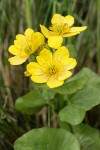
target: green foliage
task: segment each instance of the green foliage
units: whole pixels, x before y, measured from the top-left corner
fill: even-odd
[[[89,87],[85,88],[80,91],[75,95],[72,97],[71,102],[73,104],[79,105],[80,107],[81,108],[85,110],[89,110],[93,107],[99,104],[100,104],[100,92],[99,88],[100,90],[100,85],[98,84],[96,85],[92,86],[94,87]]]
[[[83,88],[86,83],[88,84],[86,85],[90,85],[87,83],[88,79],[90,83],[91,82],[94,80],[91,80],[93,79],[89,80],[90,76],[91,78],[95,76],[97,82],[99,79],[99,78],[94,72],[87,68],[83,68],[82,70],[78,72],[75,76],[66,81],[64,85],[60,87],[53,89],[56,90],[58,93],[63,94],[71,94],[75,93],[79,90]]]
[[[74,78],[73,76],[72,80],[68,80],[68,82],[67,82],[62,86],[54,89],[55,91],[61,94],[72,94],[76,92],[82,88],[85,84],[88,78],[85,76],[80,77],[80,79],[78,76]]]
[[[77,93],[72,97],[70,101],[71,101],[71,103],[81,106],[79,107],[85,110],[89,110],[93,107],[99,104],[100,104],[100,89],[99,91],[100,87],[100,78],[99,76],[95,74],[91,71],[88,69],[87,72],[89,78],[85,86]],[[83,74],[83,71],[82,72]]]
[[[84,111],[81,107],[80,109],[80,106],[71,104],[70,102],[66,107],[65,107],[59,112],[59,116],[61,121],[65,121],[73,125],[77,125],[77,124],[81,123],[85,116],[85,109]]]
[[[80,143],[81,147],[82,150],[99,150],[100,148],[100,138],[99,131],[90,127],[91,126],[81,124],[81,125],[74,127],[73,126],[73,131],[76,136],[78,139]]]
[[[60,150],[64,150],[68,149],[69,150],[80,150],[78,142],[74,135],[73,135],[67,131],[63,129],[44,128],[40,128],[42,129],[34,129],[25,134],[15,142],[14,147],[15,150],[57,150],[55,149]]]
[[[30,114],[30,115],[35,113],[39,111],[41,108],[47,104],[47,102],[40,94],[40,93],[35,90],[34,90],[30,92],[22,97],[21,97],[17,99],[15,104],[15,108],[19,111],[26,114]]]
[[[59,118],[60,116],[61,121],[64,121],[69,123],[73,125],[79,124],[84,118],[85,114],[85,111],[92,109],[92,107],[96,106],[96,105],[100,104],[100,77],[93,72],[89,69],[87,68],[83,68],[77,75],[73,77],[71,81],[65,84],[64,86],[60,87],[59,91],[60,93],[60,88],[62,92],[63,91],[63,87],[69,83],[72,83],[71,86],[67,86],[71,88],[70,89],[70,91],[68,94],[69,89],[68,89],[66,88],[65,87],[64,91],[66,90],[67,95],[70,94],[68,101],[68,105],[62,109],[59,113]],[[85,85],[80,87],[78,91],[78,87],[76,83],[75,85],[75,81],[80,81],[80,77],[81,79],[83,75],[83,77],[85,76],[87,80],[86,81],[84,84]],[[73,92],[73,88],[74,89],[76,88],[77,90],[74,92]],[[80,82],[79,82],[80,84],[82,83]],[[75,116],[72,115],[74,114]],[[75,93],[73,94],[71,93]],[[71,90],[72,89],[72,92]]]
[[[73,125],[79,124],[84,118],[85,116],[85,112],[95,106],[99,104],[100,104],[100,94],[99,90],[100,86],[100,78],[93,72],[89,69],[87,68],[83,68],[80,72],[73,77],[62,86],[58,88],[55,89],[56,92],[46,89],[42,90],[42,97],[40,93],[35,90],[34,90],[22,97],[17,99],[16,102],[15,106],[17,110],[23,112],[21,113],[29,114],[33,114],[37,112],[42,108],[48,104],[48,99],[54,99],[56,95],[56,93],[59,93],[64,94],[64,99],[66,100],[65,96],[66,98],[67,96],[67,101],[68,103],[64,108],[60,110],[59,115],[61,121],[65,121],[68,122]],[[59,96],[58,100],[60,98]],[[63,100],[62,97],[61,100]],[[75,117],[73,115],[74,113]]]
[[[65,129],[69,131],[70,130],[77,138],[80,145],[80,150],[99,150],[100,148],[100,135],[99,130],[93,128],[87,125],[81,124],[77,126],[71,126],[66,123],[62,122],[63,123],[60,123],[61,128]]]
[[[70,124],[72,124],[68,127],[65,123],[64,128],[71,132],[75,134],[75,135],[78,139],[80,143],[81,150],[85,150],[84,149],[88,150],[96,148],[98,150],[99,150],[100,147],[98,133],[98,130],[91,141],[91,139],[94,133],[94,130],[89,127],[82,125],[76,126],[75,125],[80,124],[84,118],[85,116],[86,111],[91,109],[93,107],[98,104],[100,104],[100,91],[99,93],[100,85],[100,77],[99,77],[93,72],[89,69],[87,68],[83,68],[80,72],[70,79],[64,85],[59,88],[56,88],[56,93],[61,93],[57,99],[61,107],[61,105],[62,105],[62,108],[58,106],[56,108],[60,108],[59,115],[60,123],[61,127],[63,127],[63,123],[61,122],[66,122]],[[67,148],[73,150],[73,147],[68,147],[68,146],[70,142],[68,136],[67,138],[67,142],[64,141],[65,147],[63,147],[63,143],[61,142],[62,136],[63,135],[59,135],[61,139],[58,139],[58,136],[57,138],[56,133],[51,133],[53,132],[54,129],[47,129],[43,128],[45,129],[40,129],[31,131],[20,138],[15,142],[15,150],[20,150],[22,146],[26,148],[26,150],[29,148],[31,150],[32,148],[39,149],[48,149],[48,146],[51,150],[55,149],[58,145],[59,149],[66,149],[67,145]],[[33,91],[26,95],[16,101],[16,108],[22,112],[29,114],[36,113],[34,112],[39,111],[38,107],[41,108],[45,105],[48,104],[48,99],[55,99],[56,97],[55,92],[51,91],[51,93],[48,89],[44,89],[46,90],[43,90],[42,95],[45,99],[42,98],[40,94],[35,91]],[[65,107],[61,104],[61,100],[62,101],[67,101],[67,103]],[[35,142],[31,142],[31,137],[32,139]],[[52,134],[55,134],[54,138]],[[83,84],[80,86],[81,82]],[[66,97],[68,98],[66,100],[65,96]],[[57,130],[60,132],[60,129]],[[59,143],[61,144],[59,146],[58,142]],[[55,105],[55,103],[52,104]],[[70,126],[72,125],[74,125],[74,126]],[[52,139],[52,141],[49,140]],[[57,141],[61,140],[60,141],[60,142]],[[36,141],[38,140],[39,142]]]
[[[73,44],[69,44],[65,47],[67,47],[70,53],[70,57],[72,58],[76,58],[77,54],[75,50],[75,48]]]

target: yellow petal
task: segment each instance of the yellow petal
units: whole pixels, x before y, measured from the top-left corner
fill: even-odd
[[[63,37],[68,37],[73,36],[81,33],[79,32],[69,32],[65,34],[63,34]]]
[[[67,25],[72,26],[74,23],[74,17],[69,15],[65,16],[62,22],[62,23],[69,24]]]
[[[48,58],[48,62],[49,60],[52,61],[52,55],[51,51],[45,48],[40,52],[40,54],[39,55],[45,59],[47,61]]]
[[[40,32],[36,32],[35,35],[36,35],[38,40],[39,46],[43,44],[44,44],[45,37],[44,39],[44,37]]]
[[[71,29],[67,32],[69,33],[64,34],[63,37],[68,37],[73,36],[79,34],[81,33],[79,32],[86,30],[87,26],[82,26],[84,27],[75,27],[69,28]]]
[[[72,58],[67,58],[64,62],[64,69],[67,70],[73,69],[77,64],[76,60]]]
[[[21,50],[22,46],[24,46],[25,45],[27,41],[25,37],[26,36],[24,36],[20,34],[19,34],[16,36],[16,40],[14,40],[14,45]]]
[[[60,36],[52,36],[48,38],[48,44],[51,48],[55,48],[56,49],[60,47],[63,41],[63,38]]]
[[[34,35],[32,37],[32,51],[34,51],[38,50],[39,47],[44,44],[45,40],[43,35],[39,32],[38,32],[34,33]]]
[[[21,54],[20,52],[20,57],[23,58],[29,57],[29,56],[24,50],[23,52],[23,48]],[[21,49],[20,50],[21,52]]]
[[[49,30],[44,26],[42,25],[40,25],[41,31],[43,35],[47,38],[50,36]]]
[[[11,65],[19,65],[23,63],[27,60],[27,56],[26,58],[22,58],[19,56],[15,56],[8,59],[8,61],[9,61]]]
[[[33,30],[30,28],[29,28],[25,30],[24,34],[25,34],[29,39],[33,33],[34,35],[34,30]]]
[[[27,71],[24,72],[25,76],[31,76],[31,74]]]
[[[8,50],[11,54],[16,55],[20,55],[20,49],[18,49],[15,45],[11,45]]]
[[[32,75],[31,78],[32,81],[38,83],[43,83],[47,82],[48,78],[49,77],[44,74],[40,75],[35,76],[37,75]]]
[[[26,40],[24,35],[18,34],[17,36],[16,34],[16,39],[19,40]]]
[[[62,59],[67,59],[69,56],[69,52],[67,48],[63,46],[61,47],[57,50],[55,52],[53,55],[53,59],[55,63],[58,62],[60,62],[64,60]]]
[[[41,66],[45,67],[51,64],[52,62],[52,54],[50,50],[47,50],[46,48],[44,49],[40,52],[40,56],[38,56],[36,57],[37,61]]]
[[[33,36],[32,34],[32,51],[35,52],[39,46],[38,41],[39,41],[38,37],[36,33],[35,32]]]
[[[86,30],[87,26],[82,26],[84,27],[74,27],[70,28],[69,32],[80,32]]]
[[[27,69],[28,73],[32,74],[33,75],[39,75],[43,74],[43,72],[40,65],[39,64],[35,62],[32,62],[27,65]]]
[[[62,23],[62,20],[65,18],[59,14],[54,14],[51,20],[51,23],[54,24]]]
[[[57,76],[53,75],[48,79],[47,84],[50,88],[55,88],[60,86],[65,82],[62,80],[58,80]]]
[[[14,45],[18,48],[20,49],[24,43],[23,41],[19,40],[14,40]]]
[[[60,72],[62,73],[58,76],[58,80],[64,80],[68,78],[73,74],[69,71],[64,70],[63,72]]]

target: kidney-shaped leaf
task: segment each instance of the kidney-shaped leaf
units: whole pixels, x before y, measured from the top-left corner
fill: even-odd
[[[89,77],[87,81],[83,87],[78,91],[71,96],[69,98],[69,102],[70,102],[66,107],[61,110],[59,114],[61,122],[62,121],[64,121],[69,123],[73,125],[80,124],[83,119],[85,115],[85,111],[89,110],[93,107],[99,104],[100,104],[100,77],[96,74],[90,70],[85,68],[81,71],[84,75],[85,75]],[[78,77],[80,77],[82,74],[80,73],[78,73]],[[76,77],[74,77],[75,80],[77,76],[76,74]],[[80,83],[81,85],[81,82]]]
[[[77,137],[79,141],[81,146],[81,150],[100,150],[100,134],[98,130],[90,127],[90,126],[82,124],[80,125],[75,127],[74,125],[73,130],[73,131],[76,136]]]
[[[80,150],[78,142],[75,136],[71,134],[71,133],[63,129],[46,128],[42,128],[40,129],[34,129],[25,134],[16,141],[14,145],[14,150]]]
[[[60,127],[67,130],[68,131],[73,132],[73,133],[77,138],[79,142],[80,148],[80,150],[100,150],[100,134],[99,130],[93,128],[88,125],[84,124],[82,124],[75,126],[71,126],[71,128],[69,124],[64,122],[60,122]]]
[[[15,105],[16,110],[17,110],[23,113],[31,115],[32,114],[40,110],[43,106],[47,104],[47,102],[40,94],[40,93],[34,90],[25,95],[17,99]]]
[[[100,104],[100,77],[92,71],[88,69],[84,68],[86,69],[82,69],[84,70],[82,71],[84,75],[84,72],[87,73],[88,78],[89,77],[86,83],[83,88],[82,88],[76,93],[71,97],[70,102],[73,104],[79,105],[81,109],[87,110],[86,111],[91,109],[93,107],[99,104]]]
[[[98,84],[96,85],[94,85],[89,87],[85,87],[73,96],[70,100],[72,104],[75,104],[80,106],[80,108],[85,110],[85,111],[89,110],[93,107],[99,104],[100,104],[100,85]]]
[[[80,108],[79,106],[75,105],[74,105],[70,103],[71,104],[69,104],[65,107],[59,112],[59,116],[61,121],[67,122],[73,125],[77,125],[77,124],[81,123],[85,116],[85,111]]]

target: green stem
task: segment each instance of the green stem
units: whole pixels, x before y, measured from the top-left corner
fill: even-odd
[[[48,127],[50,127],[50,103],[48,99]]]
[[[31,29],[32,25],[32,21],[31,8],[31,0],[26,0],[26,17],[27,27],[30,27]]]
[[[56,6],[57,0],[54,0],[53,3],[53,7],[52,14],[55,14],[56,12]]]

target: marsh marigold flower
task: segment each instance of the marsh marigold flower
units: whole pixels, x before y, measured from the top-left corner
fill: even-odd
[[[73,36],[80,33],[80,32],[85,30],[87,27],[88,26],[78,27],[71,27],[74,23],[74,17],[69,15],[65,16],[65,17],[59,14],[54,14],[51,20],[52,25],[49,27],[49,31],[46,27],[42,25],[40,25],[41,29],[41,31],[44,35],[47,39],[48,37],[48,45],[53,48],[58,48],[60,45],[61,47],[61,45],[63,41],[63,37],[68,37]]]
[[[33,30],[29,28],[29,29],[26,30],[24,34],[26,35],[23,35],[19,34],[16,36],[16,40],[14,41],[14,45],[10,46],[8,50],[10,53],[14,55],[14,57],[9,58],[8,61],[9,61],[11,65],[18,65],[24,63],[29,57],[29,56],[39,49],[44,43],[44,36],[39,32],[34,32],[34,30]]]
[[[51,88],[53,88],[61,86],[63,83],[64,85],[64,80],[68,78],[72,75],[72,72],[68,70],[70,70],[73,69],[76,65],[77,64],[75,59],[71,58],[69,58],[69,52],[67,48],[63,46],[62,46],[52,54],[51,51],[47,50],[46,48],[41,51],[39,56],[36,57],[37,61],[38,62],[30,62],[27,66],[27,73],[31,75],[31,79],[33,82],[40,83],[45,83]]]

